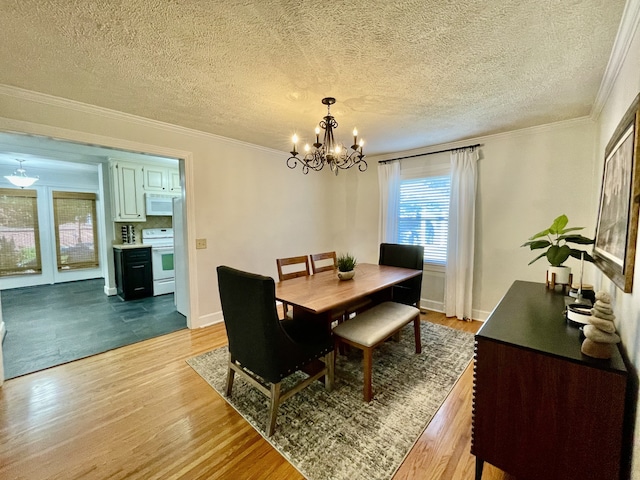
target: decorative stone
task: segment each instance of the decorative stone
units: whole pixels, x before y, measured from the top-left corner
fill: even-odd
[[[613,308],[612,310],[611,304],[605,303],[601,301],[596,301],[594,305],[594,309],[601,311],[603,313],[608,314],[612,314],[613,312]]]
[[[617,334],[613,333],[608,333],[600,330],[592,325],[586,325],[583,330],[586,337],[591,340],[595,342],[602,343],[607,343],[612,344],[620,342],[620,338]]]
[[[614,314],[606,314],[601,312],[594,308],[595,309],[591,309],[591,314],[596,317],[610,321],[612,321],[616,318]]]
[[[608,304],[610,304],[612,299],[611,298],[610,294],[604,291],[598,291],[595,296],[596,300],[599,300]]]
[[[601,343],[595,342],[587,338],[582,342],[581,352],[586,355],[594,358],[603,359],[607,359],[611,358],[613,350],[613,345],[611,344]]]
[[[589,324],[593,325],[595,327],[599,330],[608,333],[615,333],[615,326],[612,321],[599,318],[594,316],[590,316],[587,320]]]

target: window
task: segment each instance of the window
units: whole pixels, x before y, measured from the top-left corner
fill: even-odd
[[[89,268],[95,268],[99,266],[97,245],[96,210],[96,195],[92,193],[84,193],[53,191],[53,205],[55,226],[57,263],[59,271],[66,270]]]
[[[424,245],[424,263],[446,265],[449,207],[450,181],[450,175],[439,174],[414,178],[402,179],[400,183],[400,195],[398,221],[398,243],[410,245]]]
[[[40,243],[38,225],[37,200],[37,190],[13,189],[0,189],[0,276],[38,274],[42,272],[40,252]]]

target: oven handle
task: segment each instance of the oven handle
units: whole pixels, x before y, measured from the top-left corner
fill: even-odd
[[[151,248],[153,249],[151,250],[162,251],[172,250],[175,248],[172,246],[156,246]]]

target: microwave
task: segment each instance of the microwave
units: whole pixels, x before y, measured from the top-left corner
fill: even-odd
[[[146,202],[146,216],[172,216],[173,210],[173,200],[176,196],[152,194],[145,194]]]

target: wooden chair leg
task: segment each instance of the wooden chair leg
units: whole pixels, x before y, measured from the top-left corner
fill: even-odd
[[[226,386],[226,396],[231,396],[232,389],[233,385],[235,372],[231,367],[231,361],[229,358],[228,365],[228,370]]]
[[[275,429],[275,428],[280,400],[280,382],[275,384],[271,384],[271,390],[270,395],[271,399],[268,422],[266,432],[266,434],[268,437],[272,435]]]
[[[327,370],[327,374],[325,376],[325,387],[327,391],[332,391],[334,387],[335,361],[335,350],[328,353],[325,357],[324,362]]]
[[[421,353],[421,331],[420,316],[418,315],[414,320],[414,327],[415,345],[415,349],[417,354]]]
[[[364,398],[365,402],[370,402],[373,396],[372,389],[372,359],[373,349],[365,347],[363,350],[363,362],[364,384],[363,390]]]

